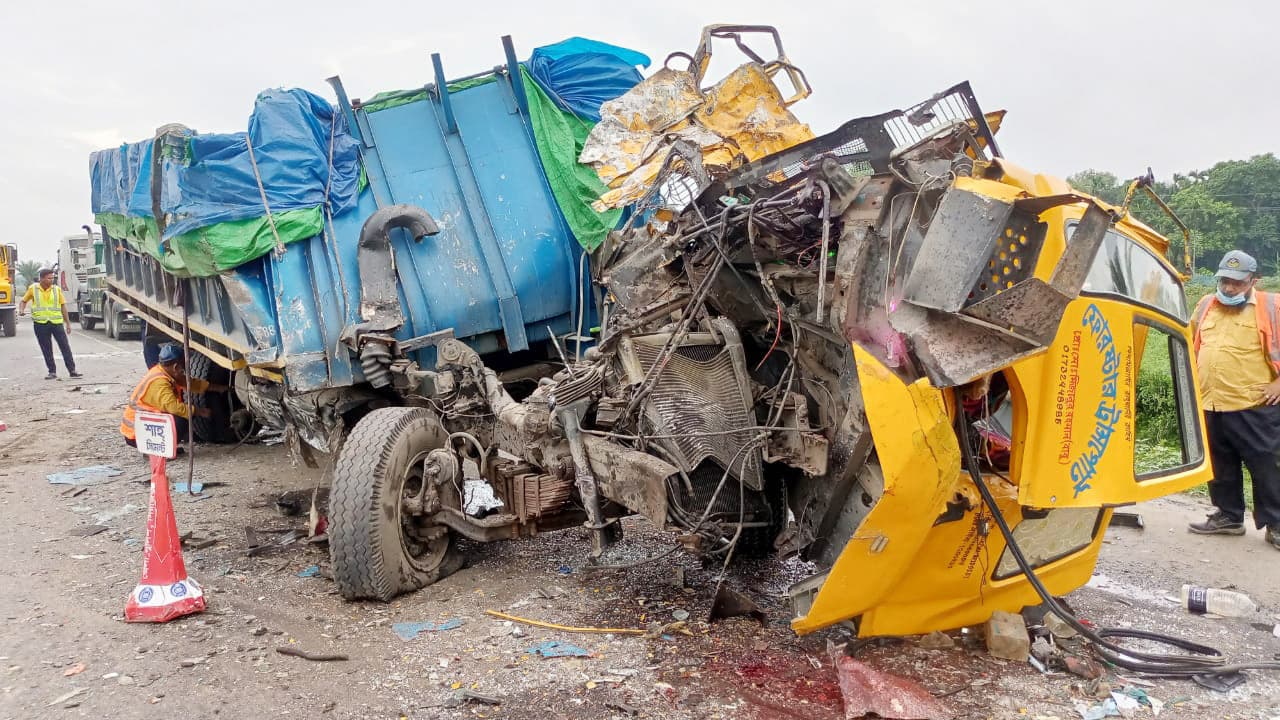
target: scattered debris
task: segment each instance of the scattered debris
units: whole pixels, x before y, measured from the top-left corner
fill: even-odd
[[[102,525],[83,525],[68,531],[68,535],[79,537],[91,537],[107,530],[109,527]]]
[[[720,619],[738,616],[748,616],[754,618],[763,626],[767,624],[766,614],[752,599],[721,584],[714,598],[708,617],[708,622],[714,622]]]
[[[1197,675],[1192,677],[1193,681],[1197,684],[1213,691],[1225,693],[1240,685],[1247,679],[1244,673],[1239,671],[1227,673]]]
[[[876,670],[844,654],[828,640],[828,655],[837,669],[839,684],[844,702],[845,717],[851,720],[873,713],[882,718],[897,720],[948,720],[954,716],[924,688],[914,681]]]
[[[1021,615],[996,610],[984,628],[988,653],[993,656],[1018,662],[1026,662],[1030,649],[1030,644],[1024,619]]]
[[[77,675],[85,671],[87,666],[81,662],[77,662],[66,669],[63,674],[64,677],[69,677]]]
[[[1120,713],[1113,699],[1108,699],[1100,703],[1089,704],[1088,702],[1080,700],[1075,700],[1073,704],[1076,710],[1079,714],[1082,720],[1103,720],[1107,717],[1119,717]]]
[[[310,578],[320,576],[320,569],[318,565],[312,565],[298,572],[297,576],[301,578]]]
[[[557,570],[558,574],[567,575],[572,574],[573,570],[569,565],[561,565]]]
[[[1043,662],[1047,662],[1049,658],[1055,655],[1057,651],[1050,641],[1043,637],[1037,637],[1031,646],[1030,651],[1033,658]]]
[[[1096,679],[1101,677],[1102,673],[1101,669],[1090,659],[1069,655],[1065,659],[1064,663],[1068,671],[1080,677],[1087,679]]]
[[[1211,614],[1226,617],[1247,617],[1257,612],[1257,606],[1248,595],[1237,591],[1215,588],[1207,588],[1185,584],[1181,588],[1181,605],[1192,614]]]
[[[677,609],[672,612],[672,616],[674,620],[679,621],[687,621],[690,616],[689,611],[682,609]]]
[[[115,509],[101,511],[93,516],[96,524],[104,524],[140,509],[140,506],[131,503],[127,503]]]
[[[423,632],[437,632],[455,629],[463,625],[463,620],[455,618],[438,623],[432,622],[408,622],[396,623],[392,625],[393,632],[403,640],[410,641],[414,639]]]
[[[299,540],[301,535],[296,529],[290,528],[275,529],[271,528],[256,528],[246,525],[245,530],[247,546],[246,555],[253,556],[261,553],[270,548],[287,546]],[[280,534],[280,540],[269,542],[262,538],[260,534]],[[198,497],[209,497],[206,495]]]
[[[213,546],[219,542],[219,538],[207,538],[196,536],[190,532],[181,536],[181,543],[183,547],[192,550],[201,550]]]
[[[202,657],[195,657],[184,659],[179,662],[179,666],[183,668],[188,668],[197,666],[205,663],[206,658]]]
[[[319,662],[340,661],[346,661],[350,658],[345,654],[336,653],[332,654],[326,654],[312,653],[288,646],[282,646],[275,649],[277,653],[284,655],[298,657],[306,660]]]
[[[51,707],[68,702],[82,694],[88,692],[88,688],[78,688],[60,696],[47,704],[46,707]]]
[[[87,492],[87,487],[77,486],[73,486],[63,491],[59,494],[64,497],[73,498]]]
[[[525,651],[529,654],[535,654],[547,658],[572,657],[591,657],[592,653],[586,649],[567,643],[552,640],[542,642]]]
[[[1073,627],[1055,613],[1049,611],[1044,618],[1044,626],[1055,638],[1068,639],[1076,637],[1078,633]]]
[[[458,707],[469,701],[490,705],[501,705],[503,701],[502,698],[482,694],[466,688],[458,688],[452,692],[450,696],[442,703],[443,707],[450,708]]]
[[[635,707],[619,701],[608,701],[605,703],[608,708],[630,715],[638,715],[640,711]]]
[[[1124,693],[1112,691],[1111,697],[1121,717],[1130,718],[1136,714],[1140,707],[1139,701],[1135,698]]]
[[[546,599],[554,599],[562,597],[568,594],[567,590],[559,586],[546,586],[535,590],[533,594],[534,597]]]
[[[921,637],[917,642],[917,646],[922,649],[932,650],[949,649],[955,647],[955,640],[946,634],[940,631],[935,631]]]
[[[122,470],[114,466],[100,465],[81,467],[72,471],[52,473],[46,476],[49,484],[80,485],[92,485],[104,482],[108,479],[123,474]]]

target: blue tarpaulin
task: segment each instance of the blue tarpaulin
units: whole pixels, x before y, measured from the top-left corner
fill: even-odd
[[[360,169],[356,142],[347,129],[345,117],[320,97],[301,89],[265,91],[258,96],[247,133],[195,135],[188,137],[186,158],[164,158],[161,208],[168,217],[164,239],[220,223],[266,215],[246,140],[251,139],[258,170],[272,213],[323,206],[327,191],[334,215],[354,207],[359,187]],[[93,211],[137,218],[152,218],[152,141],[147,140],[93,153],[91,161]],[[333,172],[329,171],[331,133]]]
[[[643,79],[636,66],[649,67],[650,59],[642,53],[596,41],[575,37],[553,45],[535,48],[527,64],[528,70],[540,86],[562,109],[591,122],[600,121],[600,105],[625,93]]]

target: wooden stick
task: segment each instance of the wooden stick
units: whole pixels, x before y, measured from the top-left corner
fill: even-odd
[[[322,662],[333,661],[345,661],[350,659],[346,654],[315,654],[291,647],[284,646],[276,648],[276,652],[283,655],[293,656],[312,661]]]

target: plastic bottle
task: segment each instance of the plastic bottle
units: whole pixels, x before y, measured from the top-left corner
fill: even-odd
[[[1242,593],[1228,590],[1202,587],[1184,584],[1181,589],[1181,598],[1183,606],[1189,611],[1196,614],[1211,614],[1228,617],[1244,617],[1257,612],[1257,606],[1248,596]]]

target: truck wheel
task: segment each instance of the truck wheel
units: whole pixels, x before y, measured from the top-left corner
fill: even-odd
[[[116,315],[115,306],[114,302],[108,301],[104,306],[104,332],[107,337],[115,340],[117,336],[115,319]]]
[[[90,316],[87,308],[81,308],[79,321],[82,328],[87,331],[91,331],[96,328],[97,319]]]
[[[12,337],[16,335],[16,310],[12,308],[0,310],[0,335],[7,337]]]
[[[212,414],[208,417],[193,416],[191,423],[195,436],[202,441],[212,443],[236,443],[239,438],[230,419],[235,409],[231,391],[192,394],[192,408],[208,408]],[[194,351],[190,355],[187,376],[219,384],[229,385],[229,372],[217,365],[204,355]]]
[[[447,527],[430,523],[428,518],[443,504],[434,488],[453,485],[426,480],[425,466],[432,465],[433,450],[445,447],[447,434],[435,415],[424,408],[393,407],[375,410],[356,424],[344,443],[335,464],[330,498],[329,539],[333,572],[340,594],[350,600],[365,598],[387,601],[399,594],[427,586],[462,568],[464,558]],[[456,472],[456,466],[443,472]]]

